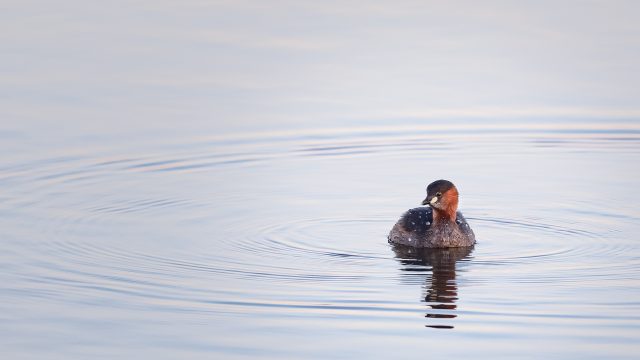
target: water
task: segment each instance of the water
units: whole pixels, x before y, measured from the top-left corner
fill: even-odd
[[[480,357],[633,358],[638,349],[640,297],[639,196],[640,127],[631,122],[605,128],[591,122],[497,129],[469,124],[465,129],[447,130],[427,125],[335,129],[175,138],[123,148],[109,145],[113,139],[79,150],[74,146],[60,146],[52,153],[37,151],[2,160],[2,280],[0,287],[2,351],[11,357],[82,358],[96,353],[109,357],[207,357],[232,358],[421,357],[426,353],[460,357],[472,351]],[[385,235],[402,212],[422,201],[427,182],[439,178],[452,179],[461,191],[461,208],[479,239],[475,248],[419,252],[390,248]]]
[[[487,359],[634,359],[640,351],[640,109],[640,28],[637,24],[638,2],[531,1],[509,2],[352,1],[348,2],[252,1],[113,1],[106,3],[68,0],[3,2],[0,6],[0,357],[4,359],[148,358],[153,359],[277,359],[378,358],[421,359],[440,356]],[[441,178],[453,181],[461,191],[460,207],[479,240],[475,248],[416,252],[389,246],[385,237],[400,215],[424,200],[426,184]]]

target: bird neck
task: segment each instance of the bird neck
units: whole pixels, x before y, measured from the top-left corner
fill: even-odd
[[[446,209],[442,210],[438,209],[434,209],[433,214],[433,220],[434,224],[448,223],[452,223],[455,222],[456,218],[456,208],[454,207],[447,207]]]
[[[442,209],[434,209],[433,216],[434,223],[443,222],[455,222],[456,218],[456,214],[458,205],[458,193],[455,187],[446,193],[446,206]]]

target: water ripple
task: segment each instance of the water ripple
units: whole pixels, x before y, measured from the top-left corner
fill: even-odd
[[[554,209],[533,203],[509,214],[510,197],[494,189],[545,181],[545,173],[505,173],[522,158],[531,163],[550,150],[584,162],[584,153],[613,168],[608,153],[634,158],[640,138],[634,133],[568,132],[532,132],[515,139],[509,132],[451,133],[410,128],[397,130],[353,129],[324,133],[275,134],[181,142],[124,153],[68,154],[1,166],[0,181],[7,190],[0,205],[6,233],[4,270],[11,275],[1,292],[12,301],[25,298],[94,305],[107,303],[125,309],[153,309],[159,311],[230,314],[275,312],[281,314],[321,314],[367,321],[373,318],[395,319],[419,318],[421,327],[436,329],[481,328],[481,323],[491,323],[508,332],[507,319],[580,319],[586,321],[622,321],[625,317],[616,313],[586,314],[580,310],[558,311],[549,304],[575,305],[571,291],[592,295],[590,305],[609,304],[598,290],[603,283],[614,287],[623,298],[629,283],[638,282],[640,262],[637,243],[629,240],[639,217],[634,208],[615,198],[603,203],[583,189],[580,196],[565,197],[558,191]],[[492,200],[482,191],[463,193],[463,200],[472,205],[463,210],[478,236],[478,244],[472,252],[426,252],[389,248],[385,236],[404,206],[404,194],[422,197],[423,180],[435,170],[459,176],[464,184],[483,183]],[[464,174],[470,165],[478,166],[491,175]],[[621,306],[639,308],[640,300],[614,300]],[[528,195],[524,186],[515,197],[524,202]],[[523,305],[538,306],[542,314]],[[573,180],[556,169],[566,182]],[[301,169],[315,172],[307,177]]]

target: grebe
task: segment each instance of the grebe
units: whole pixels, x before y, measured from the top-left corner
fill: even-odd
[[[458,201],[458,191],[454,184],[446,180],[438,180],[427,186],[427,198],[421,203],[430,207],[420,207],[408,210],[397,222],[392,229],[388,237],[390,243],[422,248],[468,247],[475,244],[475,236],[461,212],[457,211]]]

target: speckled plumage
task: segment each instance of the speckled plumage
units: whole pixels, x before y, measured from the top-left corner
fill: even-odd
[[[457,210],[458,200],[458,190],[449,180],[437,180],[427,186],[427,197],[421,204],[430,206],[411,209],[404,213],[392,229],[388,237],[390,243],[420,248],[468,247],[475,244],[475,236],[463,215]]]
[[[433,209],[429,207],[419,207],[406,211],[394,226],[391,231],[388,238],[390,243],[422,248],[466,247],[471,246],[475,243],[475,236],[469,225],[460,211],[456,212],[456,218],[455,222],[443,221],[433,224]]]

